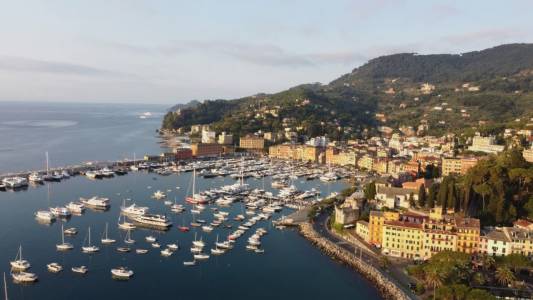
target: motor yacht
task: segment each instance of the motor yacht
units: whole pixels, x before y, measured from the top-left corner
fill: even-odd
[[[49,211],[42,210],[36,212],[35,215],[36,218],[41,221],[50,222],[54,221],[56,218],[54,214],[53,214]]]
[[[13,279],[16,283],[31,283],[37,281],[38,277],[36,274],[27,272],[12,272],[11,275]]]
[[[126,280],[132,277],[134,273],[133,271],[128,269],[125,267],[118,267],[110,270],[113,278],[117,279]]]
[[[51,209],[50,207],[50,212],[57,217],[67,217],[71,216],[71,212],[65,207],[52,207]]]
[[[88,270],[87,267],[82,265],[83,266],[76,267],[72,267],[71,269],[74,273],[85,274],[89,271]]]
[[[66,206],[66,207],[70,212],[75,214],[79,214],[83,213],[85,209],[85,205],[81,203],[75,202],[69,202]]]
[[[91,208],[104,210],[110,207],[110,202],[108,198],[94,196],[88,199],[84,198],[80,198],[80,202],[88,207],[92,207]]]
[[[55,262],[53,262],[48,264],[47,263],[47,267],[48,271],[49,271],[53,273],[58,273],[63,270],[63,267],[59,264]]]

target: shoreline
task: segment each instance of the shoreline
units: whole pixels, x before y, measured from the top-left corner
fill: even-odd
[[[384,276],[375,267],[360,260],[353,254],[341,248],[318,234],[309,222],[299,223],[299,233],[325,254],[331,257],[332,259],[337,260],[349,266],[370,281],[377,289],[382,296],[387,299],[391,299],[410,300],[411,298],[404,293],[399,287]]]

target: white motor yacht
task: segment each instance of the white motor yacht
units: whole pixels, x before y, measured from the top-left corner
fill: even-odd
[[[150,208],[146,207],[137,206],[135,203],[129,206],[123,206],[121,207],[121,211],[122,213],[127,215],[134,216],[143,215],[147,213],[149,209]]]
[[[76,267],[72,267],[71,269],[74,273],[85,274],[89,271],[88,270],[87,267],[82,265],[83,266]]]
[[[113,277],[113,278],[120,279],[128,279],[133,276],[134,272],[133,271],[128,269],[125,267],[120,267],[112,269],[111,268],[111,273]]]
[[[156,237],[152,236],[146,236],[145,239],[146,241],[152,243],[156,242],[157,238],[156,240]]]
[[[106,209],[110,206],[110,202],[108,198],[94,196],[94,197],[88,199],[84,198],[80,198],[80,202],[85,205],[92,208],[97,209]]]
[[[151,196],[155,199],[162,199],[166,198],[166,194],[163,192],[159,190],[158,190]]]
[[[3,179],[2,182],[7,188],[18,189],[16,188],[21,188],[27,186],[28,186],[28,182],[26,178],[20,177],[9,177]]]
[[[29,175],[28,180],[33,183],[42,183],[44,181],[42,176],[38,173],[36,172],[34,172]]]
[[[15,282],[20,283],[31,283],[37,281],[38,277],[36,274],[27,272],[15,272],[11,274]]]
[[[53,273],[57,273],[63,270],[63,267],[59,264],[55,262],[54,262],[47,264],[47,270]]]
[[[50,212],[56,216],[57,217],[67,217],[71,216],[71,212],[65,207],[52,207],[51,209],[50,207]]]
[[[81,203],[75,202],[69,202],[66,206],[66,207],[71,213],[78,214],[82,214],[85,209],[85,205]]]
[[[162,256],[167,257],[171,256],[173,253],[174,252],[167,248],[163,250],[162,249],[161,254]]]
[[[55,220],[56,216],[49,211],[40,210],[42,211],[38,211],[35,213],[35,217],[39,220],[49,222],[51,222]]]

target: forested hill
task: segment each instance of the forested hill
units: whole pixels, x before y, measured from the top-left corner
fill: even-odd
[[[429,132],[435,134],[479,126],[490,129],[499,128],[518,118],[524,120],[533,117],[533,44],[508,44],[480,51],[458,54],[419,55],[410,53],[389,55],[376,58],[346,74],[326,85],[318,84],[305,84],[274,94],[260,94],[233,100],[208,100],[191,107],[182,108],[179,113],[169,112],[163,122],[162,128],[173,129],[198,124],[212,123],[217,131],[228,131],[241,135],[259,130],[276,132],[287,128],[307,135],[327,134],[334,138],[357,136],[366,130],[374,130],[379,126],[389,126],[395,128],[402,126],[411,126],[416,130],[420,124],[427,124]]]

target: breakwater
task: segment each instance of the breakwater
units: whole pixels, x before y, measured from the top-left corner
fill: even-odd
[[[299,228],[300,234],[310,241],[322,251],[329,256],[346,264],[358,271],[362,275],[375,284],[384,297],[391,299],[407,300],[411,298],[407,295],[395,284],[385,276],[377,269],[373,266],[361,260],[354,255],[323,237],[315,231],[310,223],[307,222],[299,224]]]

